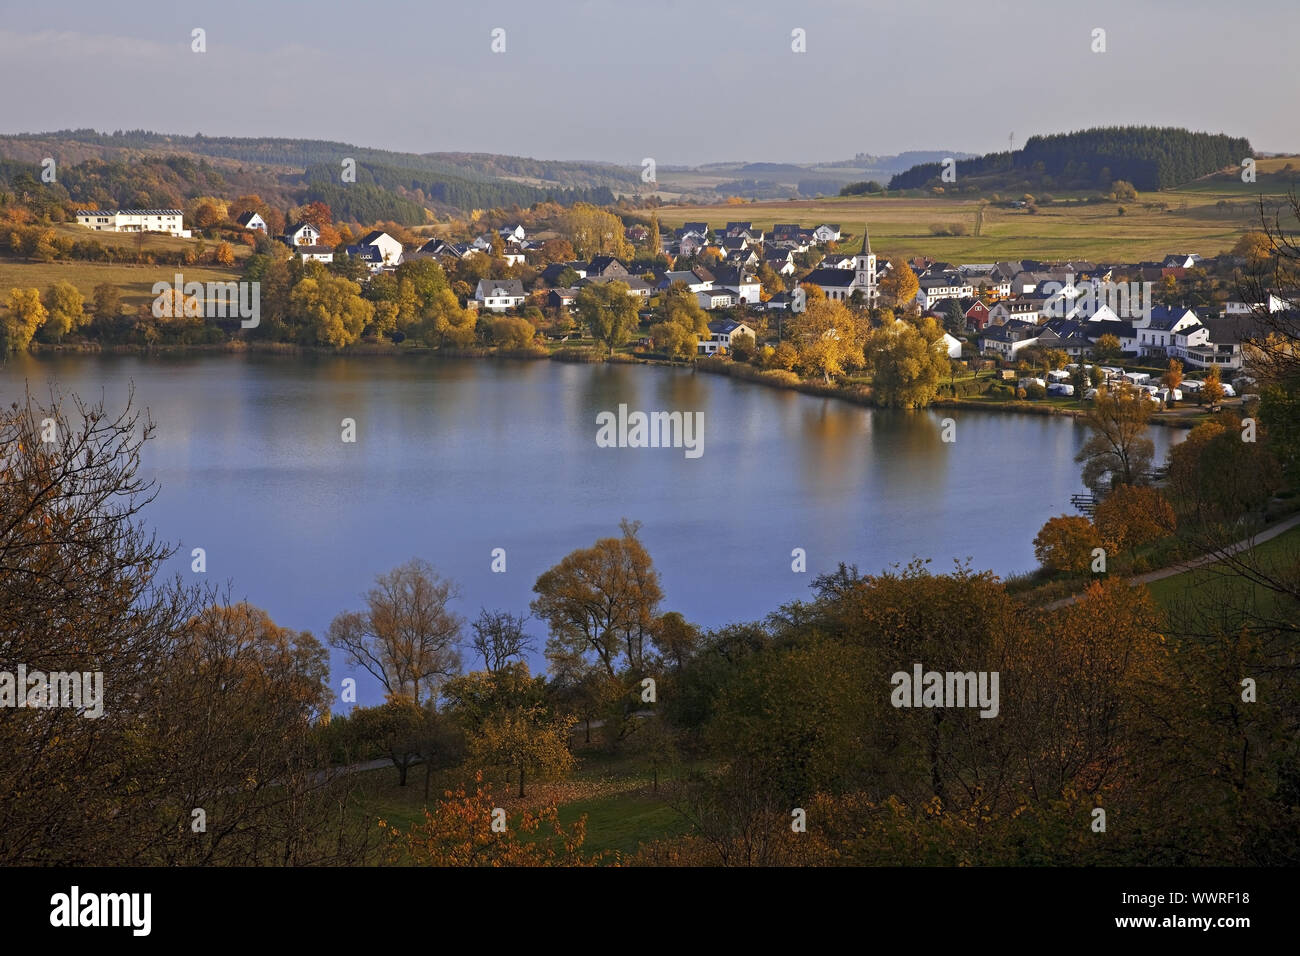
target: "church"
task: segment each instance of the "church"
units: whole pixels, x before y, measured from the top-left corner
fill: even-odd
[[[801,284],[814,284],[821,288],[829,300],[848,302],[856,293],[860,293],[859,302],[868,307],[874,307],[877,303],[878,292],[877,283],[877,260],[871,249],[868,229],[865,223],[861,251],[853,257],[853,268],[816,268],[801,280]]]

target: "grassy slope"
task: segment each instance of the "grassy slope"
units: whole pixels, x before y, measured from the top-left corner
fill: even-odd
[[[1275,595],[1216,564],[1155,581],[1147,586],[1156,602],[1167,610],[1184,609],[1190,604],[1210,609],[1226,606],[1240,606],[1243,600],[1251,600],[1261,612],[1268,613],[1278,607]],[[1261,568],[1274,569],[1295,561],[1300,554],[1300,528],[1295,528],[1254,548],[1254,555]]]
[[[585,814],[587,818],[587,834],[583,849],[588,853],[619,851],[629,855],[645,842],[677,836],[686,830],[684,819],[665,802],[663,792],[652,792],[650,772],[631,759],[589,750],[579,752],[580,766],[562,781],[536,781],[529,784],[527,805],[534,806],[552,800],[558,807],[561,824],[569,827]],[[352,811],[370,824],[380,818],[403,830],[423,820],[423,769],[412,767],[406,788],[397,787],[397,771],[389,767],[360,774],[360,795]],[[514,788],[518,779],[499,772],[488,780],[495,798],[513,819],[519,807]],[[454,770],[434,774],[431,787],[431,800],[437,800],[445,790],[456,786],[461,777]],[[665,772],[660,779],[662,785],[668,776]]]
[[[89,302],[94,286],[107,282],[121,288],[123,305],[133,308],[153,301],[152,286],[157,281],[173,282],[177,271],[181,271],[187,281],[231,281],[239,278],[244,260],[252,253],[252,249],[240,243],[230,243],[236,258],[235,267],[192,266],[179,269],[171,266],[98,263],[74,260],[44,263],[20,259],[0,257],[0,302],[7,298],[8,290],[14,287],[45,289],[56,281],[65,280],[75,284]],[[62,224],[53,227],[58,235],[78,240],[93,238],[105,246],[119,246],[134,252],[137,247],[137,237],[131,234],[94,232],[76,224]],[[145,252],[170,253],[197,248],[198,240],[151,234],[145,236],[141,245]],[[207,239],[206,249],[215,249],[219,242]]]

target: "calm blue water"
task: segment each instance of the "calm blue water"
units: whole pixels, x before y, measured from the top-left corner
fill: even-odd
[[[482,607],[525,611],[537,576],[569,551],[616,533],[622,516],[643,522],[641,536],[663,577],[665,606],[706,627],[760,618],[784,601],[807,596],[810,579],[844,560],[874,571],[921,556],[942,572],[958,557],[1005,575],[1033,568],[1032,538],[1047,517],[1069,511],[1069,495],[1082,489],[1073,457],[1086,432],[1070,419],[985,413],[877,411],[689,371],[649,367],[362,357],[265,357],[216,355],[196,357],[62,356],[16,358],[0,369],[0,400],[20,399],[25,382],[42,395],[51,381],[82,396],[123,403],[130,384],[159,427],[144,457],[144,469],[162,488],[146,515],[162,537],[182,548],[174,567],[189,576],[191,548],[206,548],[209,582],[230,582],[234,595],[266,609],[279,624],[323,636],[334,614],[357,608],[374,575],[418,555],[462,589],[455,608],[469,619]],[[704,411],[704,453],[695,460],[679,449],[597,448],[596,413],[629,409]],[[1158,458],[1182,433],[1155,427]],[[507,573],[490,572],[492,549],[507,549]],[[808,573],[791,572],[791,550],[806,549]],[[941,418],[956,418],[956,442],[941,442]],[[357,443],[342,443],[340,421],[356,419]],[[359,679],[362,703],[378,701],[377,685]],[[546,636],[538,629],[536,668]],[[335,660],[334,682],[349,673]]]

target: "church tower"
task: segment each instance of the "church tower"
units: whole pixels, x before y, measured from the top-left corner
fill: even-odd
[[[868,227],[864,222],[864,232],[861,252],[854,257],[855,289],[862,292],[868,306],[874,306],[878,295],[876,284],[876,257],[871,250]]]

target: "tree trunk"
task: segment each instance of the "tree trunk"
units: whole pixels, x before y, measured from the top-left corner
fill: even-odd
[[[590,731],[591,729],[591,720],[589,716],[585,720],[585,742],[590,745],[591,739]]]
[[[433,761],[426,756],[425,763],[424,794],[424,800],[427,805],[430,795],[431,771]]]
[[[522,761],[519,768],[519,790],[518,795],[521,799],[525,797],[525,767]]]
[[[404,787],[407,785],[408,762],[404,759],[400,761],[395,761],[399,771],[399,786]]]

